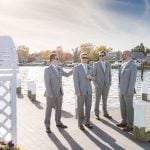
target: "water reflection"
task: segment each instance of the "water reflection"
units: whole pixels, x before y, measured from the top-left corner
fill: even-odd
[[[36,90],[37,100],[43,103],[45,103],[44,90],[45,92],[44,81],[44,71],[45,67],[20,67],[20,73],[22,92],[23,94],[27,94],[27,82],[28,80],[32,80],[36,81],[37,91]],[[63,109],[69,112],[74,113],[75,109],[75,102],[76,98],[74,94],[73,79],[73,78],[71,75],[69,78],[63,77],[64,96],[63,101]],[[119,107],[118,88],[118,70],[116,69],[112,69],[112,85],[110,89],[109,97],[108,98],[108,108],[110,108]],[[141,82],[142,84],[141,77],[141,72],[138,70],[137,76],[136,89],[137,94],[135,95],[135,99],[140,99],[141,97]],[[150,83],[150,70],[146,70],[144,73],[144,81],[146,81]],[[94,107],[95,97],[94,86],[93,88],[93,98],[92,111],[95,109],[93,109]],[[71,69],[66,69],[64,70],[68,71]]]

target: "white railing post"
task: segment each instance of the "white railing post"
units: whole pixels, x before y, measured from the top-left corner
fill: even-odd
[[[16,75],[18,71],[18,58],[16,49],[13,41],[11,37],[7,36],[0,36],[0,139],[4,141],[8,141],[12,140],[16,145],[17,143],[17,119],[16,115],[17,111],[16,104]]]
[[[29,98],[31,99],[29,100],[36,100],[36,85],[35,81],[28,81],[27,84],[28,89],[28,93],[27,93]]]

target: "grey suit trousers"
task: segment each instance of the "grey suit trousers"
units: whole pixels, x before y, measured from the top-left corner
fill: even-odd
[[[49,98],[46,99],[47,101],[46,111],[45,116],[45,121],[44,121],[46,128],[50,128],[51,113],[52,111],[53,106],[55,106],[55,117],[56,125],[60,125],[61,123],[61,115],[62,101],[62,95],[60,95],[60,96],[52,98],[53,99],[47,99]]]
[[[95,109],[94,108],[95,114],[95,115],[99,115],[100,111],[99,112],[99,107],[101,98],[102,96],[103,108],[103,112],[104,114],[108,114],[107,109],[107,100],[109,91],[109,87],[105,87],[107,86],[105,85],[101,88],[96,88],[98,87],[95,88],[96,96]]]
[[[133,103],[133,95],[129,96],[125,95],[120,95],[120,102],[121,114],[123,121],[122,119],[122,123],[127,123],[128,128],[129,127],[133,127],[134,114]]]
[[[90,117],[91,107],[92,99],[92,95],[83,95],[81,96],[77,96],[77,112],[78,124],[79,126],[83,124],[84,119],[85,119],[85,123],[88,124],[90,124]],[[84,114],[84,103],[85,105],[85,117]]]

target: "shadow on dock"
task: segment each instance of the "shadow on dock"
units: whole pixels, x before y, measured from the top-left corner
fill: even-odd
[[[39,109],[43,109],[43,106],[42,106],[40,101],[34,100],[35,101],[29,100]]]
[[[117,127],[116,124],[117,123],[119,122],[115,121],[114,120],[115,124],[111,124],[111,123],[105,120],[102,120],[102,123],[106,125],[119,133],[123,135],[127,138],[129,139],[141,147],[145,149],[149,148],[147,147],[148,146],[144,144],[148,142],[137,141],[139,140],[134,139],[133,134],[130,132],[124,132],[122,129],[122,128]],[[97,131],[99,129],[100,131],[99,132],[103,133],[102,129],[101,131],[96,125],[94,125],[94,129],[95,127]],[[106,136],[102,136],[103,139],[105,139],[104,137]],[[108,137],[106,137],[107,140]]]
[[[66,111],[62,110],[62,117],[67,118],[72,118],[74,116],[72,114]]]
[[[54,133],[50,133],[52,134],[48,134],[48,137],[52,140],[50,141],[54,141],[53,142],[59,150],[68,150],[61,142],[56,136]]]
[[[59,131],[69,144],[71,148],[72,149],[83,150],[83,148],[73,139],[67,131],[63,129],[59,129]]]

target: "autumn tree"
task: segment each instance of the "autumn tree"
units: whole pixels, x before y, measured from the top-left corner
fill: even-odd
[[[100,45],[95,48],[95,52],[98,53],[102,51],[105,51],[107,54],[107,52],[111,52],[113,49],[111,47],[107,47],[104,45]]]
[[[49,60],[49,57],[52,52],[50,51],[52,50],[42,50],[39,54],[41,59],[45,60]]]
[[[62,55],[63,62],[70,61],[73,59],[73,55],[71,53],[67,52],[63,52],[63,57]]]
[[[97,45],[94,51],[94,55],[93,58],[94,60],[98,60],[98,53],[102,51],[105,51],[107,53],[112,51],[113,49],[111,47],[107,47],[104,45],[99,45],[98,47]]]
[[[80,53],[85,52],[88,54],[92,51],[94,50],[94,45],[91,43],[84,43],[80,45]]]

